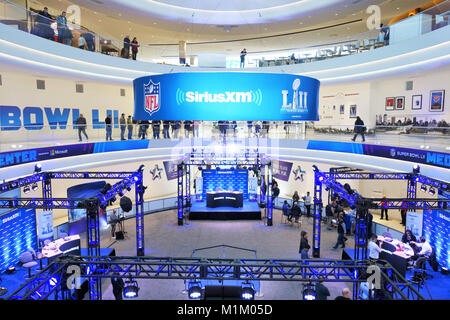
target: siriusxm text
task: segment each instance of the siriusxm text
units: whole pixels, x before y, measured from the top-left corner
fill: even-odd
[[[195,102],[218,103],[252,103],[252,91],[242,92],[235,92],[213,93],[205,92],[201,93],[196,91],[187,91],[186,94],[186,102]]]

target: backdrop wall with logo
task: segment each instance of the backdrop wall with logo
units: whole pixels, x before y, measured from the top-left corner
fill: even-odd
[[[205,120],[209,121],[222,120],[270,120],[274,121],[293,120],[314,121],[318,120],[318,97],[320,82],[314,78],[288,74],[279,74],[228,72],[215,72],[213,73],[179,73],[158,75],[142,77],[134,80],[134,118],[138,120]]]
[[[36,209],[17,209],[13,210],[2,210],[0,213],[0,272],[2,272],[10,266],[16,265],[19,261],[21,253],[28,251],[29,246],[30,247],[37,251],[38,240],[37,242],[36,211]],[[2,193],[2,197],[20,197],[20,188],[9,192]]]

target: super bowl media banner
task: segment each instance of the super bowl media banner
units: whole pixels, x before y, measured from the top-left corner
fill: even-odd
[[[309,77],[287,74],[224,72],[215,72],[213,73],[182,73],[166,74],[142,77],[134,80],[134,95],[135,102],[134,119],[139,120],[203,120],[207,121],[226,120],[258,120],[279,121],[283,120],[304,121],[318,121],[319,81]]]

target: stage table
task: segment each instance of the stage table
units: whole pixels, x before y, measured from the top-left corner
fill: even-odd
[[[207,208],[226,207],[232,207],[236,208],[243,207],[243,192],[235,191],[210,191],[206,193]]]
[[[402,242],[396,239],[386,238],[382,236],[378,236],[376,240],[383,241],[379,258],[388,262],[404,277],[406,272],[408,261],[414,254],[413,248],[408,244]]]
[[[55,240],[55,241],[51,242],[42,248],[42,252],[43,258],[53,258],[63,254],[69,254],[80,255],[80,235],[72,235],[74,236],[69,236]]]

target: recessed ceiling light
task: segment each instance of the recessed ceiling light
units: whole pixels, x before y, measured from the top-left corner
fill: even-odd
[[[158,24],[156,23],[158,22],[153,22],[154,25]]]
[[[190,29],[188,28],[185,30],[190,31]]]
[[[336,13],[334,14],[337,16],[340,14]]]
[[[94,10],[94,14],[97,14],[96,10],[95,12]]]
[[[304,22],[299,22],[300,25],[304,24],[302,23]]]

